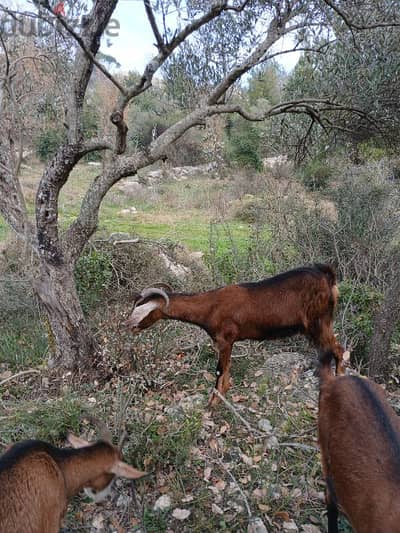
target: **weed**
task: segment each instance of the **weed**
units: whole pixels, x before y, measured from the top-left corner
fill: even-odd
[[[157,511],[147,508],[146,507],[144,511],[143,524],[148,532],[149,533],[161,533],[167,531],[167,518],[168,512],[164,511]]]

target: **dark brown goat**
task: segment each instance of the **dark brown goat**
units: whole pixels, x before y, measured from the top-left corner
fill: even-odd
[[[338,533],[338,506],[344,511],[356,533],[400,533],[400,508],[397,504],[397,498],[400,491],[400,419],[389,405],[382,388],[370,380],[355,376],[333,376],[329,365],[325,364],[320,370],[319,431],[322,466],[327,485],[326,493],[328,516],[328,533]]]
[[[233,344],[237,341],[247,339],[260,340],[287,337],[299,333],[306,335],[321,353],[332,351],[336,359],[337,372],[342,373],[343,348],[336,341],[332,327],[334,310],[338,295],[335,272],[328,266],[321,265],[296,269],[262,281],[228,286],[202,293],[194,294],[171,293],[161,288],[147,288],[136,298],[134,308],[129,318],[124,324],[135,333],[142,331],[161,319],[174,319],[198,325],[208,333],[214,342],[219,354],[216,389],[224,395],[230,386],[231,353]],[[218,397],[213,394],[210,404],[218,403]]]
[[[130,479],[142,477],[145,473],[137,470],[123,462],[119,448],[106,441],[99,441],[91,445],[86,441],[70,434],[68,440],[76,449],[59,449],[45,442],[34,440],[23,441],[12,446],[0,457],[0,533],[58,533],[70,498],[76,494],[83,488],[89,488],[95,491],[97,496],[104,496],[116,475]]]

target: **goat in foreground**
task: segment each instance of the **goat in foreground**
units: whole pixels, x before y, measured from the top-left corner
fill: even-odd
[[[319,438],[322,466],[327,485],[326,494],[328,517],[328,533],[338,533],[338,505],[344,511],[356,533],[400,533],[400,508],[397,501],[400,490],[400,419],[389,405],[382,388],[368,379],[355,376],[333,377],[329,362],[320,367]]]
[[[120,449],[109,442],[102,440],[92,444],[70,433],[67,438],[75,449],[60,449],[40,440],[31,440],[23,441],[12,446],[0,457],[0,533],[58,533],[70,498],[85,488],[94,491],[96,502],[104,498],[107,494],[115,476],[133,479],[143,477],[144,473],[123,462]]]
[[[333,331],[333,314],[338,295],[335,272],[328,265],[316,265],[312,267],[303,267],[257,282],[232,285],[202,293],[193,294],[175,293],[163,288],[146,288],[136,297],[133,310],[125,325],[135,333],[142,331],[161,319],[173,319],[198,325],[207,332],[214,342],[219,354],[216,388],[222,395],[230,388],[231,353],[233,344],[237,341],[248,339],[258,340],[282,338],[301,333],[307,336],[321,353],[332,351],[336,359],[337,373],[343,373],[342,364],[344,350],[336,341]],[[214,393],[209,403],[216,404],[220,399]]]

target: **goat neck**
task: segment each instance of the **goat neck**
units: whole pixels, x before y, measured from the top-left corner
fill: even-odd
[[[163,310],[163,318],[168,319],[173,319],[195,324],[206,329],[213,302],[211,301],[208,293],[192,294],[173,293],[169,295],[170,300],[168,307]]]

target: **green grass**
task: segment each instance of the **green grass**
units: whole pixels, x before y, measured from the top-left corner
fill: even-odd
[[[82,404],[74,397],[68,395],[58,399],[52,400],[44,398],[42,402],[38,399],[26,401],[19,399],[17,404],[13,410],[9,409],[9,415],[5,421],[3,421],[0,434],[3,441],[8,442],[13,442],[25,439],[35,438],[59,444],[65,439],[66,433],[70,430],[76,433],[79,431],[80,418],[82,414]]]
[[[219,234],[219,247],[229,249],[229,240],[233,239],[239,248],[244,245],[249,235],[249,226],[236,220],[226,219],[229,225],[229,236],[226,230],[226,222],[213,222],[218,212],[214,205],[224,192],[226,184],[215,181],[210,182],[206,180],[194,178],[185,182],[165,182],[158,185],[158,201],[153,201],[144,197],[132,198],[116,188],[111,189],[102,202],[99,214],[98,235],[107,238],[110,233],[121,232],[150,239],[166,239],[184,244],[191,250],[206,252],[210,249],[210,225],[213,224],[213,232]],[[79,212],[81,201],[89,185],[98,174],[100,168],[81,164],[76,167],[60,193],[59,204],[60,226],[65,229],[74,221]],[[34,206],[35,192],[42,168],[39,164],[29,169],[24,169],[21,180],[26,194],[27,206],[30,216],[34,217]],[[6,222],[0,217],[0,241],[5,239],[9,231]],[[122,214],[121,210],[134,206],[137,210],[136,214]]]
[[[16,369],[22,367],[33,366],[41,363],[46,352],[47,348],[47,339],[46,334],[37,316],[34,316],[29,313],[11,313],[6,317],[2,317],[0,328],[0,363],[7,363],[11,368]]]

